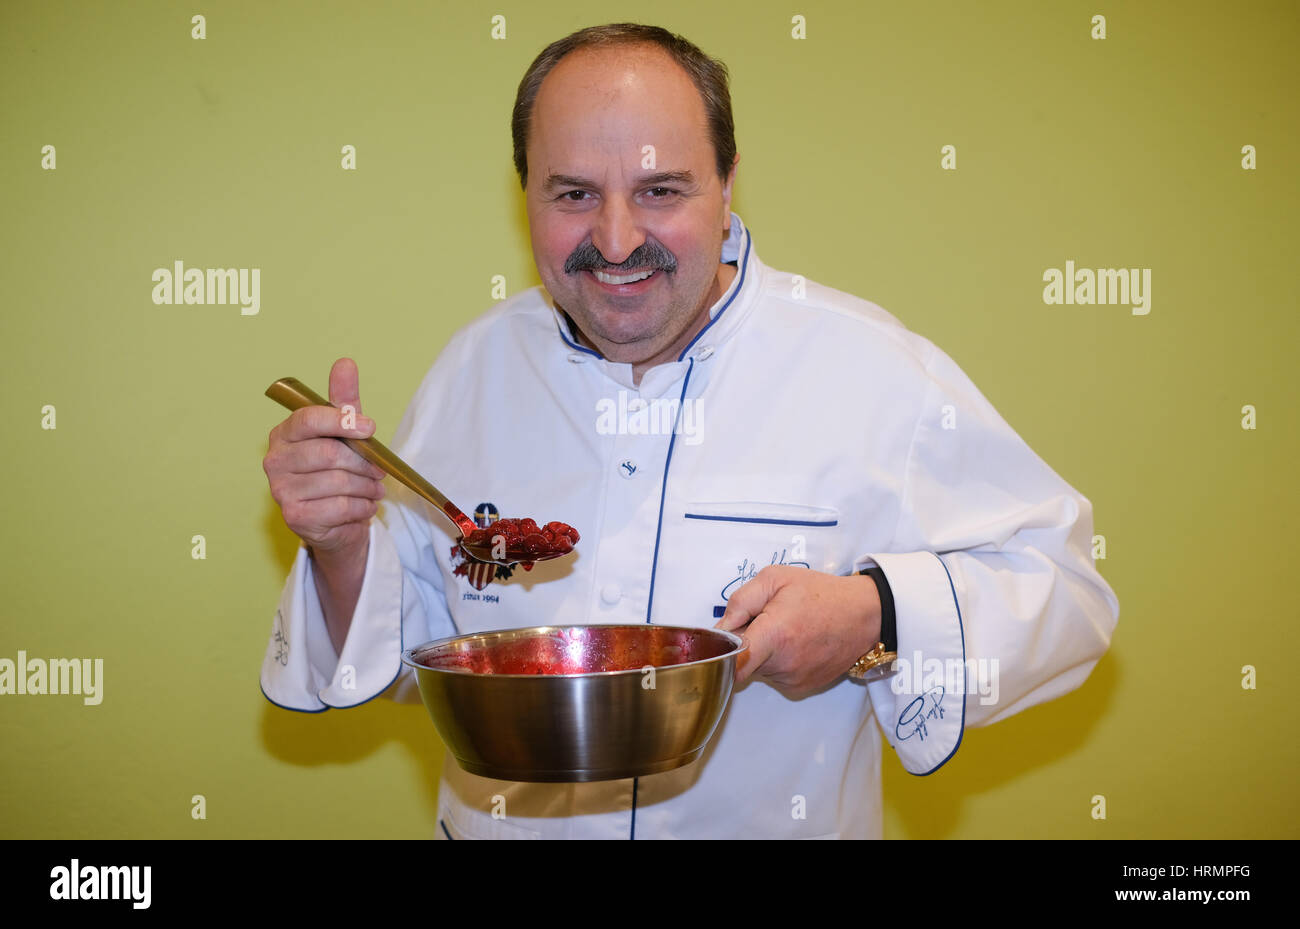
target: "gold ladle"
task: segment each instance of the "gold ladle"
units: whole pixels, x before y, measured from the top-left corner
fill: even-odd
[[[455,524],[462,534],[457,541],[461,549],[474,560],[508,566],[522,562],[534,562],[552,559],[568,553],[559,551],[510,555],[508,548],[504,559],[492,558],[492,544],[466,545],[465,537],[479,529],[475,522],[435,487],[388,448],[373,437],[361,439],[336,437],[366,460],[380,468],[434,506]],[[291,411],[314,405],[336,407],[297,379],[289,377],[275,381],[266,391],[266,395]]]

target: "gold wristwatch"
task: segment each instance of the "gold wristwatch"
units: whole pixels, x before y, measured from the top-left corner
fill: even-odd
[[[896,652],[886,651],[884,643],[880,641],[872,650],[860,657],[847,672],[850,677],[868,683],[873,681],[887,679],[895,675],[898,669],[895,664],[897,657]]]

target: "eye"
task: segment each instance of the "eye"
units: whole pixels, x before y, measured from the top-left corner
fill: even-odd
[[[656,187],[650,189],[651,194],[657,191],[662,191],[664,195],[652,197],[652,199],[666,199],[670,196],[676,194],[676,191],[670,188],[664,187]]]
[[[568,202],[581,202],[581,197],[587,192],[583,190],[571,190],[561,195],[558,199],[567,201]],[[577,194],[577,197],[572,196]]]

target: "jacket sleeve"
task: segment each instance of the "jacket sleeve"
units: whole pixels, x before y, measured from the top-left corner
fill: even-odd
[[[301,544],[279,600],[261,673],[261,689],[268,700],[281,707],[308,713],[356,706],[380,695],[402,702],[420,702],[413,674],[400,663],[402,649],[456,633],[445,601],[442,577],[433,545],[440,536],[432,531],[423,501],[397,482],[387,481],[387,493],[370,525],[369,548],[361,591],[341,654],[337,654],[329,637],[313,574],[314,566],[305,543]],[[391,447],[405,459],[419,409],[418,394],[400,422]]]
[[[874,712],[906,770],[919,776],[933,772],[955,753],[965,727],[991,724],[1080,687],[1107,648],[1118,619],[1118,599],[1094,567],[1091,555],[1093,524],[1091,503],[1072,488],[1026,445],[951,359],[933,346],[924,368],[928,378],[906,462],[899,521],[890,551],[865,555],[856,562],[854,571],[877,564],[885,573],[895,601],[899,672],[892,678],[867,684]]]

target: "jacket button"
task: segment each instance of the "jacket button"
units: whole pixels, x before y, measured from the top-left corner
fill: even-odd
[[[618,464],[619,473],[626,479],[632,479],[638,470],[638,465],[631,459],[625,459]]]
[[[609,605],[617,604],[621,598],[621,590],[619,585],[611,583],[604,586],[601,592],[601,597],[604,602]]]

